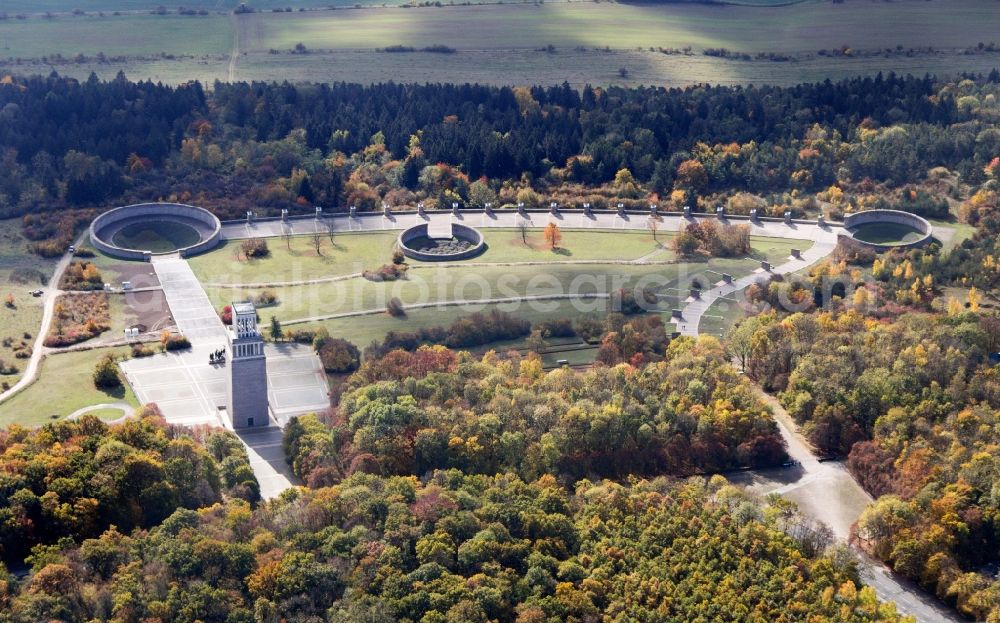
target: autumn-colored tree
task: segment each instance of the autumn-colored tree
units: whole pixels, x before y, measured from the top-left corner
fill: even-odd
[[[557,224],[553,222],[550,222],[543,231],[544,238],[553,250],[558,247],[562,239],[562,234]]]
[[[700,190],[706,186],[708,181],[708,176],[705,168],[703,164],[696,160],[691,159],[681,162],[678,166],[676,180],[678,187],[686,189]]]

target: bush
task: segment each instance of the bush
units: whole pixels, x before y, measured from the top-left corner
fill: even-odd
[[[72,261],[64,272],[61,280],[60,287],[67,290],[83,290],[87,291],[102,290],[104,281],[102,275],[94,263],[84,261]]]
[[[162,348],[166,351],[173,351],[189,349],[191,345],[189,341],[185,336],[178,334],[171,334],[167,331],[164,331],[161,335],[160,341]]]
[[[297,343],[310,344],[314,343],[316,332],[311,330],[300,329],[289,332],[290,340]]]
[[[220,313],[220,318],[225,326],[232,325],[232,309],[230,305],[226,305]]]
[[[547,337],[566,338],[571,337],[575,337],[577,333],[573,326],[572,321],[567,318],[549,320],[535,325],[535,328]]]
[[[416,351],[421,345],[444,345],[450,348],[464,348],[525,337],[530,333],[531,323],[495,309],[488,313],[476,313],[455,319],[450,325],[422,328],[415,332],[389,331],[381,344],[375,343],[365,349],[365,357],[380,357],[393,350]]]
[[[389,315],[395,317],[404,317],[406,313],[404,305],[398,297],[394,297],[387,303],[386,310]]]
[[[134,344],[132,347],[132,358],[141,358],[151,356],[154,354],[154,351],[146,345],[142,344]]]
[[[273,290],[265,290],[250,300],[257,306],[273,306],[277,304],[279,299]]]
[[[103,356],[96,365],[93,375],[93,381],[96,388],[105,390],[118,388],[122,386],[121,380],[118,374],[118,368],[114,356],[110,353]]]
[[[376,282],[385,282],[398,280],[405,277],[408,267],[404,264],[386,264],[375,270],[366,269],[362,272],[362,276],[366,279]]]
[[[316,351],[327,373],[344,373],[356,371],[360,364],[360,351],[355,345],[345,339],[325,337],[317,340]]]
[[[243,255],[247,259],[263,258],[269,256],[269,249],[266,240],[262,238],[250,238],[241,242],[240,249]]]

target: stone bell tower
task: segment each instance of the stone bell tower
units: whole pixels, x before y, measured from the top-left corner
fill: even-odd
[[[236,429],[270,426],[267,389],[266,362],[264,351],[264,343],[257,326],[257,315],[254,305],[250,302],[234,302],[231,307],[232,311],[232,322],[228,337],[231,360],[227,391],[227,410],[233,426]]]

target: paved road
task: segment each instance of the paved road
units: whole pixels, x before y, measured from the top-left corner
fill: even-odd
[[[788,470],[764,470],[733,475],[729,479],[761,494],[777,493],[797,503],[801,511],[807,516],[827,524],[839,540],[847,540],[850,528],[872,499],[857,483],[840,462],[820,462],[805,439],[801,436],[795,423],[775,398],[761,392],[762,396],[772,408],[790,457],[800,462],[801,467]],[[913,616],[921,623],[959,623],[963,620],[917,586],[899,577],[860,551],[862,581],[874,588],[880,599],[895,602],[900,612]]]

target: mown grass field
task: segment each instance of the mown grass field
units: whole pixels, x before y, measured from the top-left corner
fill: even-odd
[[[203,284],[233,284],[287,282],[328,278],[359,273],[365,269],[373,269],[390,262],[399,232],[373,232],[375,233],[335,234],[332,241],[326,236],[321,237],[319,255],[312,237],[268,238],[269,257],[249,260],[240,258],[238,241],[229,241],[210,253],[192,258],[188,262]],[[519,232],[511,229],[483,229],[483,233],[488,249],[473,261],[480,263],[544,261],[607,260],[634,260],[657,251],[656,260],[671,260],[674,254],[659,245],[669,245],[670,234],[660,233],[655,243],[650,233],[641,232],[632,233],[585,230],[563,230],[563,240],[555,251],[548,247],[538,230],[530,231],[525,244]],[[417,266],[425,263],[413,262]]]
[[[123,401],[138,406],[136,398],[127,386],[115,392],[105,392],[95,388],[92,379],[93,369],[98,359],[106,353],[114,353],[118,356],[124,356],[130,351],[126,348],[118,348],[64,353],[47,356],[43,361],[39,376],[34,383],[10,399],[0,404],[0,426],[7,426],[11,424],[40,425],[56,420],[88,405]]]
[[[332,336],[343,337],[363,348],[374,341],[381,341],[389,331],[416,331],[422,328],[448,325],[456,319],[478,310],[487,313],[495,309],[506,310],[505,306],[485,305],[470,311],[459,307],[451,307],[428,309],[418,309],[408,312],[406,318],[395,318],[385,314],[379,314],[368,316],[327,320],[298,326],[294,328],[312,328],[325,327]],[[562,318],[576,318],[587,314],[579,311],[568,301],[552,301],[548,310],[525,309],[517,311],[517,316],[535,324],[540,322]],[[493,344],[483,348],[518,347],[520,342]]]
[[[608,232],[567,232],[567,249],[575,249],[584,240],[597,237],[601,242],[590,247],[579,246],[581,254],[604,255],[603,259],[585,258],[588,263],[574,264],[551,262],[547,264],[481,265],[462,263],[445,266],[432,263],[412,264],[406,279],[392,282],[374,282],[358,277],[336,281],[292,286],[260,287],[222,287],[206,285],[206,292],[219,309],[233,301],[256,297],[266,288],[277,296],[278,304],[259,310],[264,319],[273,315],[283,322],[297,321],[331,315],[383,309],[390,298],[397,297],[406,305],[563,294],[582,297],[588,294],[613,292],[623,287],[650,285],[665,288],[664,310],[677,303],[668,297],[685,293],[692,281],[697,279],[704,288],[720,280],[722,272],[742,276],[759,266],[759,258],[778,263],[789,257],[790,248],[809,245],[800,241],[769,238],[752,238],[753,258],[713,258],[707,261],[628,265],[600,263],[608,259],[635,259],[656,248],[648,234],[627,234]],[[522,262],[542,258],[557,260],[566,258],[547,249],[530,250],[520,243],[510,244],[515,231],[490,232],[508,245],[494,244],[489,262]],[[304,271],[292,267],[288,273],[269,272],[276,281],[292,281]],[[578,307],[591,313],[604,309],[604,302],[589,300]],[[551,301],[521,305],[517,309],[551,306]],[[351,234],[339,236],[340,244],[350,244]],[[568,233],[579,233],[582,237],[574,244]],[[281,239],[269,239],[273,251]],[[289,267],[287,260],[276,258],[280,266]],[[487,262],[488,252],[474,262]],[[362,234],[358,238],[370,241],[370,235]],[[365,321],[354,319],[359,325]]]

